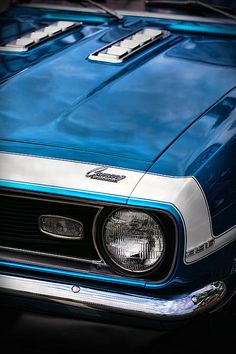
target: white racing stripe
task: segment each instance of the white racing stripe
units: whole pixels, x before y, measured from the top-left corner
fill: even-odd
[[[214,237],[212,230],[211,219],[207,202],[204,193],[196,180],[192,177],[174,177],[164,176],[129,170],[118,168],[104,166],[104,173],[112,174],[121,177],[116,183],[102,180],[94,179],[90,177],[85,177],[87,173],[95,169],[103,166],[63,160],[7,153],[0,153],[0,180],[14,182],[47,186],[63,189],[67,189],[92,193],[100,193],[106,195],[121,196],[128,199],[147,200],[163,203],[168,203],[175,207],[184,222],[186,233],[185,254],[200,247],[200,251],[194,253],[185,259],[186,263],[191,263],[204,257],[236,239],[236,228],[235,226],[220,236]],[[212,244],[208,248],[203,245]]]
[[[134,187],[138,182],[144,173],[139,172],[108,167],[104,172],[111,174],[126,176],[116,183],[86,177],[87,173],[102,166],[78,162],[32,156],[4,153],[0,153],[0,179],[15,182],[28,183],[75,190],[113,195],[128,197],[131,193]]]
[[[191,250],[195,253],[185,259],[186,263],[190,263],[204,257],[236,239],[236,228],[235,226],[225,232],[221,235],[214,237],[212,230],[212,226],[210,213],[207,201],[205,195],[200,186],[194,177],[173,177],[150,174],[147,173],[138,184],[130,197],[133,198],[169,203],[175,206],[182,216],[185,224],[186,234],[185,254]]]

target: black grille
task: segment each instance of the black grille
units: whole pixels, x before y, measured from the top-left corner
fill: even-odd
[[[97,253],[93,244],[92,235],[92,228],[95,216],[99,210],[97,206],[79,205],[72,202],[54,199],[41,198],[30,196],[16,196],[1,194],[0,197],[0,247],[7,247],[24,250],[27,252],[39,252],[43,254],[51,254],[57,256],[69,257],[78,259],[99,260]],[[57,215],[78,220],[83,223],[84,229],[84,236],[82,240],[71,240],[55,238],[45,235],[39,230],[38,221],[40,215]]]

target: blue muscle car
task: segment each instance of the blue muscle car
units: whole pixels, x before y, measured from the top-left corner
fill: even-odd
[[[158,11],[156,1],[147,1],[142,11],[108,9],[103,2],[78,1],[63,3],[13,1],[3,8],[0,18],[0,292],[1,305],[25,307],[46,311],[54,310],[87,319],[108,322],[134,323],[141,326],[157,326],[161,323],[178,323],[221,308],[234,294],[236,287],[236,13],[196,2],[201,11],[186,14]],[[200,13],[209,10],[208,17]]]

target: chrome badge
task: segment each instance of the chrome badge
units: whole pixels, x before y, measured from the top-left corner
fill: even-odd
[[[83,237],[83,225],[80,221],[73,219],[65,217],[54,215],[41,215],[39,218],[39,228],[41,232],[50,236],[57,237],[57,238],[74,239],[82,239]]]
[[[120,175],[108,173],[103,172],[108,169],[107,168],[99,167],[100,168],[96,168],[90,171],[86,174],[86,177],[93,179],[99,180],[116,183],[126,178],[126,176],[124,175]]]

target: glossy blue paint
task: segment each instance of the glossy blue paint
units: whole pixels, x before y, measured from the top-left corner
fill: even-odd
[[[91,272],[87,273],[78,272],[59,269],[41,266],[31,265],[23,263],[13,262],[0,260],[0,266],[5,267],[16,269],[33,271],[40,272],[46,274],[50,274],[70,277],[74,278],[90,280],[102,282],[123,285],[134,286],[142,288],[146,287],[148,289],[156,289],[164,287],[171,281],[169,280],[161,283],[149,282],[139,279],[125,278],[108,276],[96,274],[92,274]]]
[[[212,225],[214,234],[218,235],[229,229],[235,225],[236,215],[236,161],[235,157],[236,151],[236,89],[234,89],[210,109],[187,130],[157,161],[152,167],[149,172],[177,176],[195,176],[200,183],[207,198],[212,218]]]
[[[185,22],[170,23],[168,27],[170,29],[169,30],[180,33],[187,33],[198,34],[213,35],[214,37],[219,36],[223,37],[221,36],[232,38],[236,38],[236,29],[234,25],[228,26],[227,26],[220,24],[200,24],[196,22],[188,23],[187,21]]]
[[[41,274],[43,276],[55,275],[74,280],[76,279],[77,282],[85,280],[97,281],[101,283],[112,283],[118,285],[128,286],[134,288],[144,289],[147,291],[154,292],[164,288],[172,294],[177,291],[185,291],[188,289],[195,289],[199,286],[206,284],[217,279],[223,279],[227,281],[232,276],[231,271],[236,250],[236,241],[235,241],[229,245],[226,245],[225,248],[196,263],[187,266],[178,259],[178,267],[176,266],[172,276],[166,281],[159,283],[144,281],[140,279],[105,276],[97,274],[78,272],[43,266],[39,266],[3,260],[0,260],[0,267],[8,270],[8,272],[13,271],[30,271],[34,272],[36,276]]]
[[[97,274],[85,273],[78,272],[59,269],[41,266],[38,266],[21,263],[5,261],[0,260],[0,266],[4,266],[17,269],[26,270],[30,270],[44,273],[45,274],[51,274],[56,275],[67,276],[75,278],[97,281],[108,282],[125,285],[134,286],[138,286],[136,285],[143,287],[145,284],[145,282],[141,280],[136,280],[138,281],[121,278],[117,278],[106,276],[102,276]]]
[[[53,147],[51,146],[34,144],[17,142],[4,140],[0,140],[0,151],[2,151],[29,155],[34,156],[38,156],[55,158],[69,160],[71,161],[90,162],[101,165],[106,165],[139,171],[147,171],[150,166],[150,163],[145,161],[139,160],[134,160],[117,156],[111,156],[108,150],[106,154],[101,154],[93,152],[85,151],[80,151],[78,152],[73,149],[63,148],[55,146]]]
[[[99,24],[110,23],[111,19],[107,16],[98,16],[98,14],[94,14],[88,13],[90,14],[84,13],[79,14],[77,13],[76,15],[72,13],[63,13],[63,16],[60,12],[56,11],[55,12],[47,13],[42,12],[41,17],[40,15],[40,20],[46,20],[55,21],[63,19],[63,20],[68,21],[81,21],[88,24],[95,24],[93,25]],[[36,15],[39,15],[38,11]]]
[[[30,62],[28,67],[9,79],[0,86],[1,113],[0,120],[2,140],[73,149],[75,158],[80,160],[84,152],[90,153],[90,162],[100,163],[100,156],[108,164],[113,164],[113,157],[128,160],[137,161],[137,169],[141,168],[138,161],[145,161],[150,166],[180,134],[211,106],[235,85],[236,69],[232,57],[232,47],[236,45],[234,41],[221,40],[224,46],[224,58],[231,65],[224,65],[199,58],[199,54],[191,35],[172,36],[162,44],[141,53],[122,65],[110,65],[91,62],[86,59],[90,53],[144,25],[149,25],[148,20],[132,21],[127,20],[122,23],[114,23],[109,27],[105,24],[99,24],[91,29],[91,25],[84,25],[82,31],[76,30],[74,34],[62,38],[66,47],[60,47],[60,56],[54,49],[58,44],[56,39],[51,42],[52,52],[48,52],[48,45],[33,49],[31,53],[18,56],[11,55],[17,62],[16,66],[23,62]],[[219,48],[219,40],[213,38],[209,41],[213,50]],[[182,56],[183,46],[191,59]],[[200,41],[205,42],[204,37],[199,37]],[[182,50],[177,42],[181,40]],[[38,19],[33,19],[33,24],[37,23]],[[149,23],[153,25],[153,19]]]
[[[109,203],[113,203],[126,204],[127,200],[127,197],[122,196],[103,193],[98,193],[100,192],[95,193],[90,191],[79,190],[66,188],[59,188],[59,187],[43,185],[30,183],[23,183],[19,181],[7,181],[0,179],[0,187],[6,188],[10,188],[36,192],[66,196],[71,197],[75,197],[83,199],[87,199],[99,201],[104,201]]]

